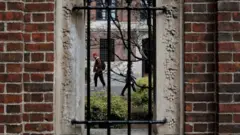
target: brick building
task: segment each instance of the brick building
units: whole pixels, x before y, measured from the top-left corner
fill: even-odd
[[[72,102],[63,100],[60,104],[60,90],[70,91],[72,86],[67,87],[70,82],[65,81],[64,86],[60,87],[61,79],[65,80],[70,74],[67,69],[66,74],[61,74],[58,64],[63,61],[63,66],[69,66],[65,62],[71,58],[59,56],[57,52],[62,51],[61,44],[65,48],[69,48],[64,43],[60,44],[66,38],[61,38],[62,29],[58,27],[61,22],[64,18],[68,9],[61,7],[70,7],[75,4],[79,4],[79,2],[72,0],[67,2],[60,0],[1,0],[0,3],[0,111],[0,134],[5,135],[9,134],[34,135],[47,135],[60,134],[60,126],[63,123],[70,125],[68,120],[58,120],[62,117],[72,117],[66,111],[68,106],[58,107]],[[240,77],[239,73],[240,47],[240,2],[237,0],[166,0],[171,2],[175,1],[179,6],[179,11],[183,18],[179,18],[183,22],[182,33],[184,49],[184,71],[182,71],[184,79],[184,88],[182,95],[183,99],[180,105],[183,109],[182,114],[179,114],[180,123],[179,128],[179,134],[194,135],[209,135],[215,133],[217,129],[220,134],[240,134],[240,120],[239,85]],[[76,132],[78,127],[70,127]],[[216,123],[219,128],[214,128]],[[84,36],[80,32],[79,36]],[[70,132],[70,128],[65,132]]]

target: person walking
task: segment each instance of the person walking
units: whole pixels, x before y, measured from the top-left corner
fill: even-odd
[[[126,81],[125,79],[126,83],[121,93],[121,96],[124,96],[124,94],[129,85],[131,85],[132,88],[135,93],[136,91],[134,82],[136,78],[134,77],[132,71],[128,82],[128,76],[126,76]]]
[[[94,90],[96,90],[98,81],[98,79],[99,77],[102,84],[104,89],[105,89],[105,83],[103,75],[103,70],[105,70],[105,63],[98,57],[97,53],[93,53],[93,57],[95,60],[94,66],[93,68],[93,72],[95,72],[94,76],[94,80],[95,86]]]

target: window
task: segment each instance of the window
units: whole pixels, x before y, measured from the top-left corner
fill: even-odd
[[[140,13],[140,20],[144,21],[147,20],[148,16],[148,14],[147,10],[141,10]],[[148,7],[148,1],[146,0],[142,0],[140,1],[141,7],[144,7],[142,8],[147,7]]]
[[[101,60],[106,61],[108,60],[108,40],[106,39],[100,39],[100,56]],[[110,60],[113,61],[115,60],[115,40],[113,39],[110,40],[111,50],[110,49],[111,53],[111,57]]]
[[[96,20],[107,20],[107,10],[103,10],[100,9],[96,10]],[[104,7],[102,6],[107,5],[107,1],[109,0],[97,0],[96,3],[97,7]],[[111,10],[111,17],[114,19],[116,19],[116,10]],[[110,6],[111,5],[112,7],[116,7],[116,0],[111,0]]]

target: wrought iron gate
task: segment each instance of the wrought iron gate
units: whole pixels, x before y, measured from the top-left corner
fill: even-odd
[[[152,124],[162,124],[166,123],[167,119],[161,120],[153,120],[153,113],[152,113],[154,101],[152,94],[155,95],[156,87],[156,60],[154,57],[157,55],[148,55],[148,57],[137,58],[147,62],[149,67],[148,78],[148,100],[149,98],[148,105],[148,120],[133,120],[131,117],[131,90],[130,79],[132,67],[132,63],[131,58],[133,54],[131,51],[131,47],[132,45],[131,40],[132,36],[131,31],[131,12],[136,11],[140,13],[140,11],[144,11],[147,15],[148,37],[148,54],[156,54],[156,31],[155,33],[156,25],[156,10],[166,12],[166,8],[162,7],[156,7],[156,0],[140,0],[144,3],[144,7],[132,7],[132,0],[125,0],[127,6],[112,6],[111,0],[106,0],[106,2],[101,1],[103,4],[103,6],[91,6],[91,0],[88,0],[85,6],[81,7],[75,7],[71,10],[74,12],[81,10],[85,10],[87,14],[87,74],[87,119],[84,121],[79,121],[73,120],[71,124],[85,124],[87,128],[87,135],[90,135],[90,125],[95,124],[107,124],[107,134],[110,135],[111,133],[111,124],[128,124],[128,135],[131,135],[131,124],[148,124],[148,135],[152,135]],[[107,41],[108,48],[107,65],[106,70],[107,68],[107,106],[108,110],[107,113],[108,119],[104,121],[91,121],[90,104],[90,73],[90,58],[91,54],[90,49],[90,40],[91,34],[90,30],[91,16],[91,10],[106,10],[107,34]],[[111,14],[113,10],[119,11],[117,10],[127,11],[127,44],[124,43],[127,49],[127,63],[128,61],[127,70],[128,98],[128,116],[127,120],[121,121],[117,120],[113,120],[110,118],[111,112],[111,71],[112,73],[111,66],[111,55],[113,55],[111,52],[111,22],[114,19]],[[153,47],[149,46],[153,45]]]

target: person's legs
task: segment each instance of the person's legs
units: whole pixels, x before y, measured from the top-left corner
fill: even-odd
[[[102,72],[99,72],[99,77],[101,82],[103,86],[104,87],[105,87],[105,83],[104,79],[103,74]]]
[[[121,97],[122,95],[123,97],[126,90],[128,87],[128,83],[126,83],[121,93]]]
[[[98,73],[95,73],[94,78],[95,87],[97,87],[98,75]]]

